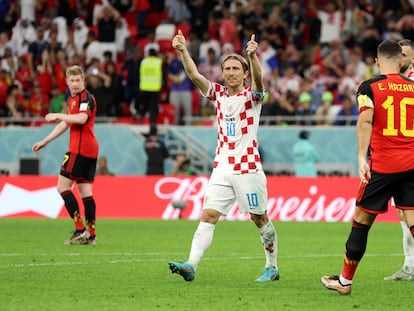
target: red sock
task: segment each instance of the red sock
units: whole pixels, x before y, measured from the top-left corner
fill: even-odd
[[[344,259],[342,273],[341,272],[342,276],[348,280],[353,280],[354,275],[356,271],[359,261],[348,259],[345,254]]]
[[[362,224],[357,222],[358,221],[353,220],[352,227],[351,231],[345,246],[345,251],[343,265],[342,276],[348,280],[352,280],[356,271],[357,267],[365,252],[367,243],[368,233],[371,225]]]
[[[78,211],[77,210],[74,214],[73,220],[75,225],[75,230],[77,231],[81,231],[85,230],[85,228],[81,217]]]
[[[95,225],[95,221],[91,222],[87,222],[88,230],[91,237],[94,237],[96,235],[95,230],[96,226]]]
[[[89,196],[91,197],[87,197],[83,198],[83,202],[85,210],[85,216],[86,222],[90,236],[93,237],[97,234],[95,233],[96,229],[96,205],[93,196]]]

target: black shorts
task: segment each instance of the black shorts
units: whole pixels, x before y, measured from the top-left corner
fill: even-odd
[[[375,172],[371,172],[371,178],[367,184],[360,183],[358,195],[356,199],[356,204],[363,210],[372,214],[378,214],[387,212],[389,200],[393,198],[395,203],[395,207],[402,209],[414,209],[414,170],[390,174],[383,174]]]
[[[60,175],[64,176],[68,178],[76,181],[79,183],[93,183],[96,172],[97,160],[96,158],[91,158],[85,157],[79,154],[67,152],[64,157],[61,168]]]

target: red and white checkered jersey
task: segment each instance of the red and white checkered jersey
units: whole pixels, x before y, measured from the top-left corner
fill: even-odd
[[[262,104],[262,99],[254,96],[251,87],[245,87],[238,95],[228,96],[228,89],[224,86],[214,82],[210,82],[209,88],[206,96],[214,105],[216,109],[218,133],[218,138],[216,152],[214,162],[214,170],[222,173],[233,174],[242,174],[256,172],[262,169],[261,160],[258,149],[257,135]]]
[[[409,79],[414,81],[414,71],[410,71],[407,76],[408,76]]]

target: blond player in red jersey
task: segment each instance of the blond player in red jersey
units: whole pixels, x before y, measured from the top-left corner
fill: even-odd
[[[256,53],[258,44],[255,40],[255,35],[251,36],[246,49],[248,61],[242,56],[237,54],[228,54],[221,63],[224,85],[210,81],[198,72],[197,68],[186,47],[186,41],[181,31],[173,39],[172,45],[180,55],[187,75],[204,96],[213,104],[216,110],[218,134],[216,152],[213,165],[213,169],[205,195],[203,209],[199,224],[194,235],[188,260],[184,262],[169,261],[169,267],[172,272],[180,275],[187,281],[193,281],[199,264],[205,252],[211,245],[216,225],[221,216],[226,215],[237,200],[240,212],[248,212],[258,229],[266,259],[264,270],[256,282],[267,282],[279,279],[279,271],[277,265],[277,238],[276,231],[267,214],[267,186],[258,149],[257,134],[264,93],[261,69]],[[246,86],[245,81],[249,75],[250,70],[252,81],[251,86]]]
[[[396,281],[414,281],[414,239],[411,234],[403,214],[402,210],[398,209],[398,216],[400,221],[402,232],[402,240],[404,255],[404,260],[402,268],[393,274],[384,278],[385,280]],[[409,79],[414,80],[414,42],[407,39],[405,39],[398,42],[402,48],[403,58],[403,63],[400,69],[400,73],[408,77]]]
[[[42,140],[34,144],[32,150],[36,152],[61,135],[70,127],[70,139],[68,151],[64,157],[59,175],[57,188],[63,199],[67,210],[75,225],[75,230],[73,234],[69,239],[65,241],[65,244],[96,244],[95,224],[96,220],[96,206],[92,191],[92,186],[96,172],[96,168],[98,153],[98,142],[94,133],[94,124],[97,107],[94,96],[85,89],[85,77],[82,68],[78,66],[71,66],[66,71],[66,81],[70,91],[70,97],[67,99],[68,103],[68,113],[50,113],[45,116],[46,121],[51,122],[58,122],[54,129]],[[79,204],[72,191],[72,186],[75,181],[85,209],[85,217],[87,225],[87,230],[80,215]]]
[[[345,246],[345,255],[341,274],[332,276],[322,276],[321,281],[326,288],[334,290],[343,295],[350,294],[354,275],[360,261],[365,253],[369,231],[377,215],[387,212],[389,199],[393,198],[397,209],[401,209],[412,236],[414,235],[414,94],[414,82],[399,73],[402,62],[402,49],[398,42],[389,40],[381,43],[377,50],[377,63],[381,74],[377,77],[363,82],[358,89],[357,96],[360,112],[356,129],[357,133],[359,174],[361,180],[356,201],[355,213],[350,234]]]

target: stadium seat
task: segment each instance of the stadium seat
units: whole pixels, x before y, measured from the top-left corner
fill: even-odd
[[[131,116],[130,105],[129,103],[125,102],[121,102],[121,112],[122,116],[129,116],[129,117]]]
[[[96,26],[88,26],[89,31],[95,32],[94,33],[97,39],[99,34],[98,27]]]
[[[144,50],[144,46],[145,48],[146,44],[150,43],[150,39],[146,37],[142,38],[137,38],[135,41],[136,45],[138,45],[143,53]]]
[[[192,114],[195,115],[199,115],[200,113],[200,94],[198,90],[196,89],[192,91]]]
[[[188,38],[189,36],[189,35],[191,28],[191,24],[187,23],[188,24],[178,24],[176,27],[176,32],[177,34],[178,30],[181,30],[183,34],[186,37],[184,38]]]
[[[126,20],[129,26],[130,25],[135,25],[137,24],[137,20],[136,13],[134,12],[128,12],[123,15]]]
[[[129,116],[122,116],[118,118],[114,121],[111,123],[120,124],[128,124],[132,123],[132,118]]]
[[[148,27],[153,28],[160,24],[160,23],[166,19],[164,15],[158,12],[152,11],[148,14],[148,15],[145,22],[145,27]]]
[[[160,48],[160,51],[165,53],[166,52],[175,52],[175,50],[172,46],[172,44],[171,39],[164,39],[162,40],[156,40]]]
[[[128,22],[128,29],[130,33],[130,37],[132,38],[136,38],[136,37],[138,33],[138,29],[136,25],[137,24],[129,24]]]
[[[175,123],[175,107],[173,104],[169,103],[164,103],[160,105],[160,111],[157,117],[157,124],[165,124],[174,125]]]
[[[172,39],[176,32],[176,25],[174,24],[166,23],[164,24],[159,24],[155,29],[155,39],[156,41],[161,40],[172,40]]]

